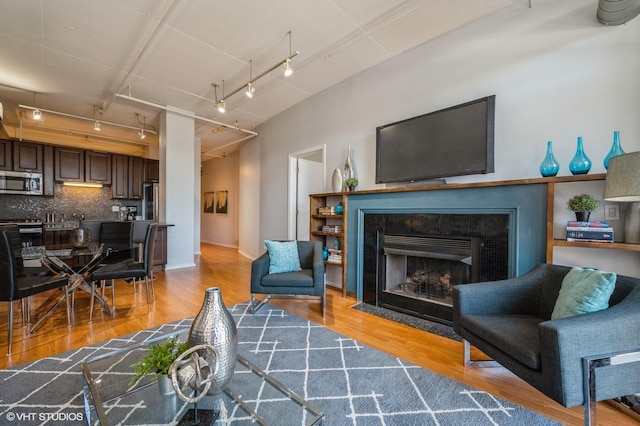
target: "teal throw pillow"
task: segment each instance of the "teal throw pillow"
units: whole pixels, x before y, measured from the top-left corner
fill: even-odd
[[[609,308],[609,299],[615,287],[616,279],[615,273],[583,268],[575,267],[568,273],[563,280],[562,285],[550,319],[557,319],[579,315],[603,310]]]
[[[265,242],[269,255],[270,261],[269,270],[269,274],[275,274],[279,273],[300,271],[301,269],[297,245],[297,241],[287,241],[283,242],[266,240]]]

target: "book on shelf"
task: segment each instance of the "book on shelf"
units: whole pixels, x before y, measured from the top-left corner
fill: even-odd
[[[322,207],[318,207],[318,214],[323,215],[335,215],[335,207],[331,206],[332,207],[326,206]]]
[[[614,242],[614,235],[613,231],[601,231],[571,231],[567,230],[567,241],[578,241],[582,240],[599,241]]]
[[[589,242],[610,243],[614,243],[614,239],[599,239],[579,238],[569,238],[565,239],[569,242]]]
[[[596,227],[579,227],[567,226],[567,231],[578,231],[599,232],[613,232],[613,228],[611,227],[602,227],[604,228]]]
[[[608,222],[604,221],[596,221],[592,222],[588,221],[568,221],[567,223],[567,227],[575,227],[598,228],[609,228],[610,226]]]
[[[338,233],[343,231],[343,227],[340,225],[325,225],[322,227],[322,231],[325,232],[329,232]]]
[[[341,264],[342,262],[342,258],[343,257],[339,256],[330,255],[327,260],[328,263]]]

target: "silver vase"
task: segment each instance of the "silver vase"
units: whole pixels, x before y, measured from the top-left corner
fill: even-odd
[[[356,173],[352,158],[351,149],[350,145],[349,144],[348,149],[347,156],[345,162],[343,177],[343,182],[350,178],[357,178]],[[345,189],[349,189],[346,186],[346,182],[345,185]]]
[[[232,316],[224,305],[219,288],[213,287],[206,290],[203,304],[190,329],[188,340],[190,346],[205,344],[213,346],[219,352],[219,369],[207,394],[217,394],[223,391],[226,385],[232,377],[236,361],[238,340],[236,324]]]

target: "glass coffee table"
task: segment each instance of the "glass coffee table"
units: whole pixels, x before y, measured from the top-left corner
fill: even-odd
[[[161,336],[135,346],[116,350],[90,359],[83,363],[83,388],[86,422],[90,425],[178,425],[184,415],[193,405],[184,402],[175,395],[162,395],[152,374],[132,386],[128,385],[134,374],[132,364],[146,355],[148,346],[176,336],[181,340],[187,340],[188,329]],[[224,391],[217,395],[208,395],[197,403],[198,410],[214,410],[219,414],[215,424],[251,425],[287,424],[314,425],[321,424],[324,413],[238,354],[234,375]]]

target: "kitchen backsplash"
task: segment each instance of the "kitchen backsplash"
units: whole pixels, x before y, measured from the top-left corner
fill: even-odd
[[[0,195],[0,219],[40,219],[44,222],[47,214],[54,213],[58,222],[66,214],[66,220],[75,220],[73,216],[74,212],[79,217],[83,213],[86,220],[119,220],[119,212],[112,212],[112,206],[136,206],[141,213],[142,202],[137,200],[113,200],[109,198],[109,187],[93,188],[73,187],[56,184],[55,188],[54,197],[17,195],[5,194]]]

